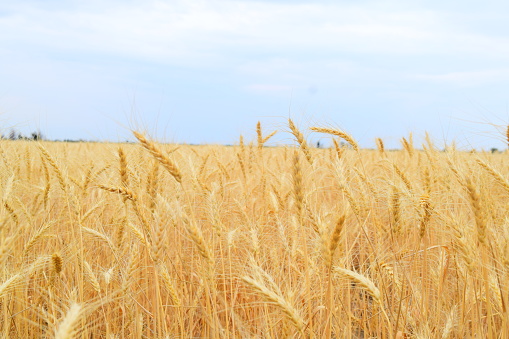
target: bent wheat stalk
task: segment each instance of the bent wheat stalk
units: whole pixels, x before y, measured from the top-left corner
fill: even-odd
[[[116,193],[121,195],[126,198],[132,201],[136,201],[136,195],[128,189],[127,188],[119,187],[113,187],[102,185],[98,185],[98,189],[99,188],[112,193]]]
[[[279,307],[286,316],[298,330],[298,331],[302,333],[304,329],[305,325],[304,319],[302,317],[299,313],[284,297],[270,289],[261,281],[247,276],[243,276],[242,280],[249,285],[260,294],[269,302]]]
[[[312,130],[316,132],[334,135],[339,137],[343,139],[349,143],[353,148],[354,150],[358,151],[359,149],[358,143],[354,140],[352,136],[351,136],[345,132],[338,130],[329,128],[315,127],[311,127],[311,131]]]
[[[334,267],[334,271],[339,274],[344,276],[356,283],[372,297],[379,306],[382,313],[386,319],[390,334],[392,332],[392,325],[390,320],[384,308],[383,303],[382,296],[380,291],[373,282],[367,277],[354,271],[338,267]]]

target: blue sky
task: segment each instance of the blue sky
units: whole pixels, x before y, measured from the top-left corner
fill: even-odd
[[[291,116],[302,129],[315,125],[339,127],[350,133],[365,147],[374,147],[374,137],[383,137],[389,145],[397,145],[400,138],[413,131],[417,143],[426,130],[440,143],[456,140],[459,147],[504,147],[503,133],[509,119],[509,3],[502,1],[481,2],[475,1],[388,1],[232,1],[220,0],[198,1],[32,1],[23,0],[0,3],[0,119],[7,130],[12,126],[26,133],[38,128],[51,139],[77,138],[116,141],[130,139],[129,129],[145,130],[157,140],[193,143],[236,143],[240,134],[249,139],[254,138],[256,121],[260,120],[267,131],[279,130],[275,143],[292,142],[287,132],[286,119]],[[324,137],[306,132],[311,140]]]

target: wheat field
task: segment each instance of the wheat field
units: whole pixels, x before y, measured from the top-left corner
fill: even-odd
[[[509,154],[450,150],[440,151],[428,137],[426,144],[413,147],[412,137],[402,138],[402,150],[385,150],[382,139],[377,139],[377,150],[360,149],[354,138],[345,132],[317,126],[311,130],[333,138],[332,148],[320,149],[309,146],[304,135],[312,131],[300,129],[290,120],[284,133],[295,140],[295,146],[265,147],[274,133],[266,133],[258,123],[255,141],[240,140],[236,146],[198,146],[159,144],[143,134],[135,132],[136,144],[0,141],[0,178],[2,204],[0,215],[0,335],[4,338],[499,338],[508,337],[509,249]]]

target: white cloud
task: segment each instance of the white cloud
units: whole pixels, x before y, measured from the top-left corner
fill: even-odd
[[[253,115],[268,111],[286,110],[290,91],[293,108],[355,120],[378,114],[395,119],[386,125],[392,130],[403,119],[414,119],[413,114],[420,114],[429,120],[429,112],[442,113],[445,101],[453,107],[465,97],[450,98],[461,87],[468,96],[484,95],[487,101],[505,101],[505,89],[499,83],[509,81],[509,37],[504,30],[509,12],[490,9],[469,7],[457,3],[458,8],[420,1],[416,2],[397,0],[365,1],[260,1],[204,0],[190,1],[92,0],[85,2],[57,0],[39,1],[20,0],[0,3],[0,65],[8,65],[0,69],[0,103],[17,117],[32,117],[44,111],[51,119],[66,115],[84,116],[77,125],[80,129],[91,110],[113,112],[135,93],[146,96],[141,110],[158,110],[156,101],[164,98],[176,116],[195,121],[200,113],[205,129],[212,131],[216,118],[207,120],[208,116],[223,114],[224,121],[243,123],[249,119],[238,119],[238,111]],[[498,92],[481,86],[499,84]],[[446,84],[449,88],[437,90],[437,84]],[[92,129],[102,120],[96,117]]]
[[[347,5],[339,3],[278,3],[217,0],[191,2],[181,1],[119,2],[85,8],[69,7],[59,10],[23,5],[11,5],[9,16],[0,18],[0,41],[9,42],[8,46],[12,49],[26,50],[32,47],[52,49],[57,53],[105,53],[110,55],[166,63],[210,65],[216,63],[227,64],[240,55],[293,54],[294,59],[307,55],[335,55],[347,53],[380,53],[392,55],[407,55],[423,53],[439,55],[460,52],[477,53],[488,50],[509,56],[509,45],[506,38],[490,38],[459,31],[448,22],[448,16],[443,13],[429,10],[398,10],[397,6],[381,2],[377,5]]]
[[[488,84],[503,82],[507,83],[509,80],[509,68],[504,68],[502,69],[495,69],[475,71],[455,72],[449,72],[441,74],[425,74],[415,75],[415,78],[432,82],[437,83],[453,85],[461,87],[481,87]]]

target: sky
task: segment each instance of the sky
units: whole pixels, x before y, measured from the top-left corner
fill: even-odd
[[[269,144],[292,143],[293,137],[288,133],[287,118],[293,119],[311,142],[331,143],[329,137],[308,131],[311,126],[337,127],[349,133],[364,147],[375,147],[375,137],[382,137],[389,147],[398,147],[400,139],[412,132],[417,145],[428,131],[438,145],[454,143],[461,149],[507,147],[504,136],[509,116],[509,1],[400,1],[396,0],[276,1],[246,1],[212,0],[203,1],[71,0],[20,0],[0,2],[0,123],[5,134],[12,128],[27,134],[39,128],[48,139],[79,139],[109,141],[133,140],[131,130],[143,131],[156,140],[165,142],[235,144],[242,133],[246,140],[255,140],[256,121],[261,121],[264,133],[279,131]]]

